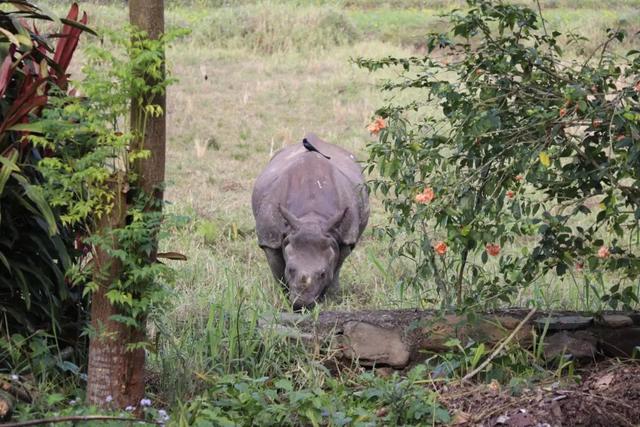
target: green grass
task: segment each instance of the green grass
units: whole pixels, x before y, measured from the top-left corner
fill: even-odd
[[[157,321],[151,332],[157,343],[157,353],[150,357],[151,386],[159,399],[167,404],[185,401],[202,392],[216,375],[245,372],[253,377],[286,375],[300,379],[301,386],[321,386],[327,375],[297,345],[274,335],[258,336],[254,326],[261,317],[289,309],[280,287],[275,283],[256,240],[250,200],[253,182],[274,151],[299,141],[306,131],[314,131],[326,140],[353,151],[360,160],[366,159],[366,143],[372,139],[366,130],[374,111],[386,101],[377,86],[382,79],[396,76],[394,69],[371,75],[352,64],[350,58],[419,55],[423,35],[439,27],[439,12],[461,4],[457,1],[379,0],[294,1],[168,1],[167,26],[191,28],[192,33],[167,50],[168,63],[179,82],[169,89],[167,111],[168,130],[166,210],[185,219],[172,227],[168,238],[162,242],[162,251],[184,252],[189,261],[171,263],[177,274],[170,305],[156,315]],[[397,282],[411,267],[388,256],[389,241],[374,236],[373,228],[389,223],[377,195],[373,195],[370,224],[359,245],[342,268],[342,296],[323,305],[322,309],[357,310],[367,308],[422,307],[422,290],[402,289]],[[572,29],[590,35],[597,29],[622,24],[637,28],[640,0],[607,1],[608,10],[601,10],[599,0],[551,0],[542,2],[546,18],[552,28]],[[519,296],[518,303],[534,302],[544,307],[573,308],[593,307],[582,289],[565,280],[550,277]],[[96,27],[114,27],[126,21],[126,10],[120,5],[87,4],[83,3]],[[83,43],[95,42],[95,38],[84,38]],[[75,70],[83,58],[76,58]],[[434,285],[425,282],[426,291]]]
[[[387,1],[375,0],[309,0],[287,1],[280,0],[260,1],[193,1],[187,2],[168,2],[166,15],[167,27],[186,27],[192,29],[192,35],[187,41],[210,48],[265,54],[286,53],[292,51],[304,52],[329,50],[335,46],[350,45],[362,40],[377,41],[408,47],[424,47],[426,33],[445,30],[445,22],[440,15],[452,9],[465,7],[465,2],[454,0],[426,1],[398,0]],[[595,48],[604,35],[605,28],[626,28],[630,34],[640,30],[640,0],[607,1],[605,8],[600,1],[558,0],[546,0],[541,3],[544,18],[548,21],[548,30],[570,31],[593,39],[586,49]],[[126,10],[118,5],[87,3],[94,26],[115,28],[126,20]],[[520,1],[524,5],[532,6],[531,2]]]
[[[385,102],[376,85],[384,78],[395,76],[394,69],[373,76],[354,66],[350,58],[414,54],[413,46],[401,40],[400,27],[410,34],[432,30],[427,23],[438,21],[437,11],[432,9],[392,8],[387,3],[355,2],[306,2],[296,7],[284,6],[280,1],[218,8],[171,8],[166,16],[169,23],[189,26],[194,32],[167,52],[174,75],[180,80],[169,92],[168,117],[167,197],[170,212],[189,217],[191,221],[163,243],[164,249],[184,252],[190,261],[175,264],[178,271],[176,290],[176,319],[206,312],[201,300],[211,301],[232,283],[244,290],[251,300],[260,300],[277,309],[286,309],[287,305],[272,277],[255,239],[249,201],[253,181],[275,150],[298,141],[306,131],[314,131],[327,140],[354,151],[359,159],[366,159],[365,145],[370,139],[366,129],[374,110]],[[420,291],[399,289],[396,282],[409,266],[392,261],[386,252],[390,242],[373,237],[372,229],[387,222],[379,200],[374,195],[370,225],[360,245],[348,259],[343,269],[343,293],[340,301],[329,301],[324,308],[346,309],[421,306]],[[572,2],[558,2],[555,8],[543,10],[552,26],[581,28],[586,31],[598,26],[614,25],[620,17],[637,15],[630,2],[615,2],[615,11],[603,13],[592,8],[570,9]],[[557,286],[568,291],[560,292],[552,286],[522,296],[523,303],[528,297],[540,301],[551,299],[564,307],[581,308],[584,301],[562,280]],[[325,25],[347,31],[329,43],[310,48],[326,30]],[[243,28],[253,28],[254,32],[238,31],[238,21],[249,15],[262,24],[252,26],[243,21]],[[298,38],[297,32],[310,22],[314,23],[307,40]],[[217,149],[205,149],[207,140],[216,140]],[[273,31],[259,39],[255,32],[264,33],[260,28],[269,28]],[[106,16],[113,8],[104,6],[99,16]],[[327,15],[336,21],[322,22]]]

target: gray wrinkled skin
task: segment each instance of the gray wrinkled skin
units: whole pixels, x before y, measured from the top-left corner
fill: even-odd
[[[351,153],[339,147],[326,143],[313,134],[309,134],[305,137],[322,153],[331,158],[327,159],[318,153],[307,151],[300,142],[278,151],[257,179],[252,193],[252,205],[259,245],[264,251],[274,277],[285,285],[289,292],[289,297],[294,309],[311,308],[328,292],[335,293],[339,286],[339,271],[344,261],[356,244],[365,228],[369,217],[368,195],[360,167]]]

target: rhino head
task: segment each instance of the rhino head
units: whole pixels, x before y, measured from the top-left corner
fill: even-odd
[[[283,255],[285,263],[284,277],[289,293],[289,298],[294,309],[312,308],[334,282],[340,256],[339,234],[338,229],[349,208],[326,220],[316,218],[304,220],[296,217],[284,207],[280,206],[280,211],[286,222],[288,231],[283,241]]]

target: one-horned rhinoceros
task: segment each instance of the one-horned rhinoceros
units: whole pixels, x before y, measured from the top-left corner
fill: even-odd
[[[303,143],[295,144],[285,148],[276,153],[266,168],[257,179],[252,193],[252,205],[259,245],[265,252],[268,263],[275,278],[283,283],[289,292],[289,297],[294,309],[310,308],[328,292],[334,293],[339,288],[339,269],[358,241],[367,223],[369,215],[368,196],[361,169],[352,154],[343,149],[323,141],[313,134],[307,134]]]

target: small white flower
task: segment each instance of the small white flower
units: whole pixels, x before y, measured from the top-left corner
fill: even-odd
[[[73,399],[69,401],[70,406],[71,405],[75,405],[77,404],[77,400],[75,399]]]
[[[161,409],[159,410],[158,411],[158,415],[160,419],[161,422],[166,421],[168,421],[170,417],[169,416],[165,410]]]
[[[130,405],[126,407],[125,410],[125,411],[130,412],[134,411],[135,410],[135,406],[132,406]]]
[[[112,395],[108,395],[105,399],[105,400],[107,403],[112,402],[113,398]]]
[[[13,381],[17,381],[19,380],[19,376],[14,374],[13,375],[12,373],[11,378]]]
[[[151,400],[146,398],[142,398],[140,402],[140,405],[144,407],[148,407],[151,406]]]

